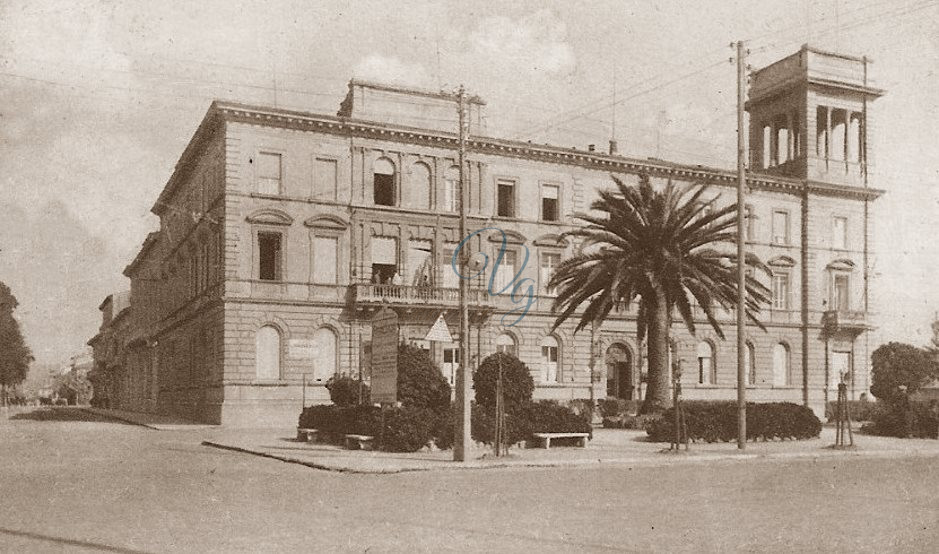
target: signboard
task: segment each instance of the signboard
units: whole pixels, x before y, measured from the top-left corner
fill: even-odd
[[[451,343],[453,340],[451,334],[442,314],[440,314],[432,327],[426,336],[424,340],[435,342]]]
[[[371,398],[374,403],[397,403],[397,362],[398,340],[398,316],[394,311],[388,308],[382,308],[372,320],[371,371]]]
[[[309,360],[313,358],[315,354],[315,350],[314,341],[311,339],[290,339],[288,342],[287,354],[288,358],[296,360]]]

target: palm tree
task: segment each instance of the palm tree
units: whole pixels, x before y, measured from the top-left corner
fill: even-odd
[[[673,313],[677,311],[690,333],[696,333],[692,303],[692,296],[703,311],[711,327],[723,340],[724,334],[714,314],[716,303],[727,309],[737,305],[737,256],[726,247],[736,242],[736,204],[715,210],[712,202],[701,201],[708,186],[678,187],[669,182],[662,191],[654,189],[647,175],[643,175],[638,186],[627,185],[614,176],[615,189],[602,190],[591,206],[592,213],[575,213],[578,228],[563,234],[582,241],[577,254],[561,263],[551,278],[549,286],[558,289],[552,310],[557,314],[554,328],[558,327],[585,304],[575,333],[595,322],[602,322],[613,309],[626,311],[634,302],[638,302],[637,329],[639,342],[648,335],[648,382],[642,413],[659,412],[669,405],[668,344]],[[765,331],[757,316],[761,306],[769,301],[770,290],[748,271],[746,309],[748,319]],[[769,274],[769,270],[755,255],[747,254],[745,265]]]

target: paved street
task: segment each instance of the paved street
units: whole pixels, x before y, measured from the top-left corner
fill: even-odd
[[[410,473],[382,476],[333,473],[198,445],[207,431],[158,431],[101,419],[70,409],[43,410],[0,419],[0,548],[3,552],[340,551],[541,551],[876,551],[933,552],[939,550],[939,469],[934,458],[809,461],[756,461],[632,468],[499,469]]]

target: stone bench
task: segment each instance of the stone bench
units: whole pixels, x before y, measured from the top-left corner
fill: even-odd
[[[533,436],[537,439],[543,441],[545,449],[550,449],[550,444],[552,439],[560,439],[571,438],[578,439],[578,447],[586,447],[586,443],[589,435],[588,433],[534,433]]]
[[[311,442],[315,440],[319,430],[315,429],[297,428],[297,441],[302,442]]]
[[[351,434],[346,434],[344,437],[345,447],[348,449],[372,450],[374,442],[374,436]]]

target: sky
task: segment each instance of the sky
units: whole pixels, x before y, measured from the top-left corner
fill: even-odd
[[[872,186],[887,191],[874,205],[873,287],[878,324],[876,343],[894,339],[921,345],[929,342],[929,324],[939,307],[939,254],[931,223],[939,213],[939,94],[939,0],[841,0],[652,2],[440,1],[359,2],[113,1],[35,2],[0,0],[0,280],[8,284],[20,301],[18,317],[38,362],[59,363],[81,350],[100,325],[99,303],[109,294],[130,287],[121,273],[157,220],[149,211],[213,98],[335,114],[351,76],[450,91],[461,83],[487,101],[488,134],[582,148],[617,138],[621,154],[735,168],[735,68],[729,61],[732,40],[746,40],[754,70],[792,53],[806,42],[821,48],[872,57],[872,83],[889,91],[871,106]]]

